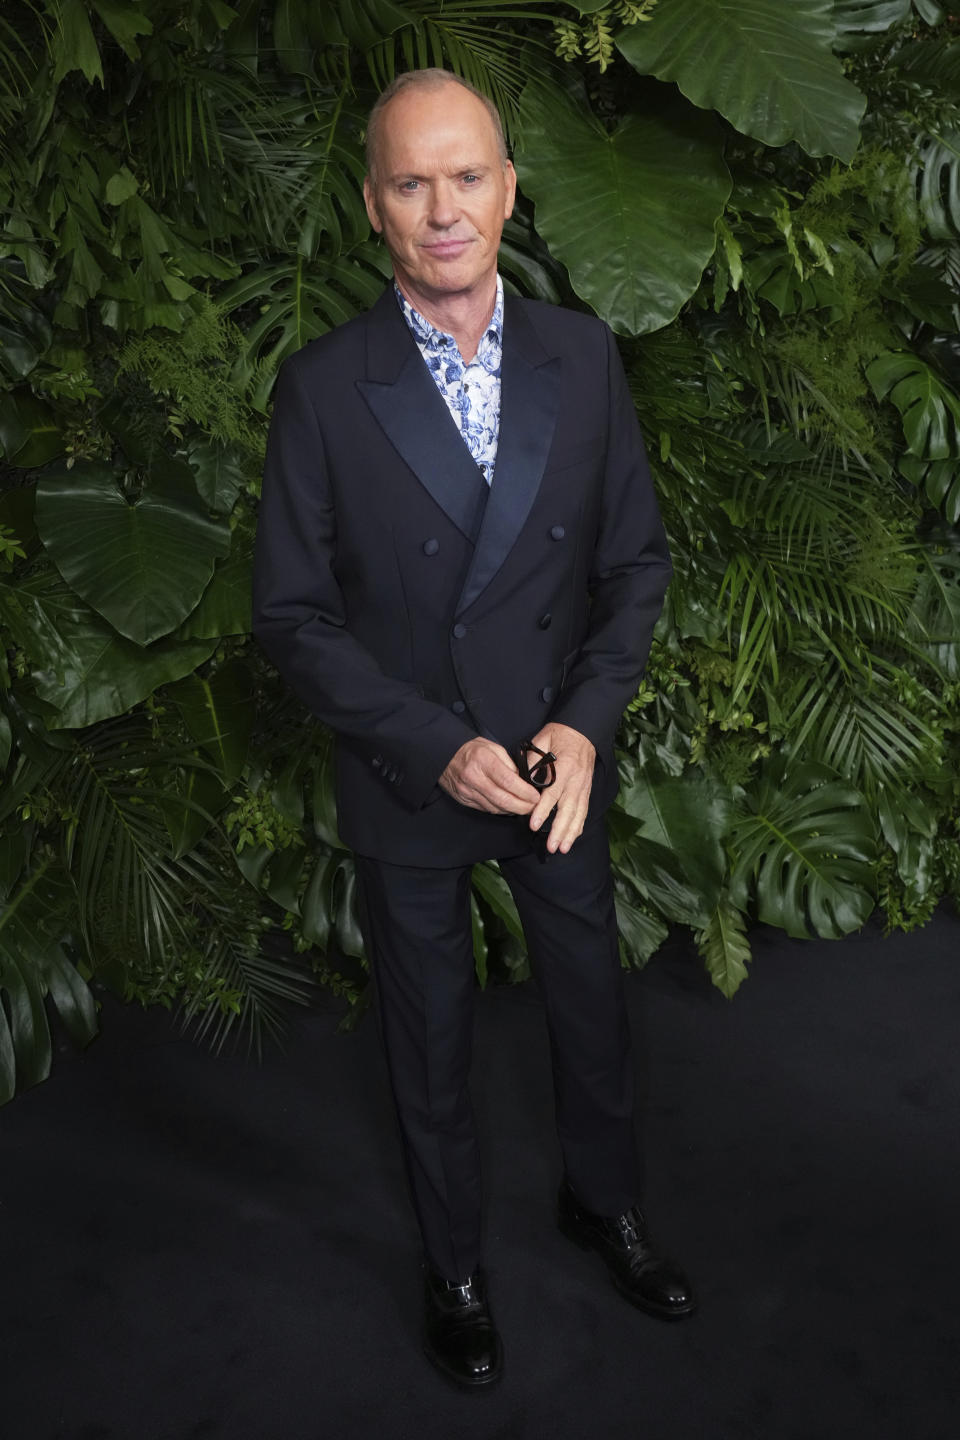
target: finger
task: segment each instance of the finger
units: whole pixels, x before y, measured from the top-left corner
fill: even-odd
[[[538,801],[530,816],[530,829],[539,830],[554,809],[560,802],[565,791],[557,783],[540,792]]]
[[[482,760],[464,774],[464,793],[469,802],[479,808],[497,813],[528,814],[537,801],[538,793],[535,788],[521,778],[503,751],[505,763],[496,755],[489,757],[485,755]]]
[[[568,853],[574,842],[582,832],[588,806],[588,794],[578,793],[564,797],[565,802],[559,806],[548,837],[547,846],[549,853]]]
[[[534,787],[521,780],[517,787],[511,785],[509,788],[486,776],[486,783],[477,787],[476,793],[484,798],[492,808],[496,809],[499,813],[528,814],[537,803],[538,793]]]

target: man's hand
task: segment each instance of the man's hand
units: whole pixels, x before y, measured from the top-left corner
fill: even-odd
[[[530,828],[537,831],[556,806],[556,810],[546,842],[547,852],[567,854],[583,830],[591,792],[596,752],[592,743],[576,729],[557,723],[550,723],[531,739],[543,751],[551,751],[556,757],[556,783],[541,792],[537,803],[530,816]]]
[[[494,742],[479,737],[465,743],[454,755],[437,781],[444,790],[462,805],[491,813],[520,815],[531,813],[538,800],[538,790],[520,777],[516,765],[505,748]]]

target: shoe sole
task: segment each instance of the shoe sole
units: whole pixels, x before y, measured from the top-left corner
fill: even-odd
[[[638,1297],[615,1276],[609,1267],[605,1265],[610,1281],[621,1296],[636,1308],[653,1317],[667,1321],[682,1320],[695,1314],[698,1307],[696,1301],[692,1301],[684,1308],[672,1308],[662,1307]],[[570,1222],[561,1216],[558,1220],[558,1229],[568,1240],[584,1252],[595,1251],[593,1244]]]

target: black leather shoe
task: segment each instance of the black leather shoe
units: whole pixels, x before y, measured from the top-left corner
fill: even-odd
[[[604,1259],[616,1287],[631,1303],[650,1314],[668,1320],[684,1318],[696,1311],[696,1301],[690,1284],[677,1266],[659,1255],[650,1240],[644,1216],[636,1205],[620,1216],[610,1218],[600,1217],[588,1211],[578,1203],[568,1183],[564,1181],[559,1194],[558,1223],[562,1233],[583,1249],[594,1248]]]
[[[500,1378],[503,1362],[502,1345],[487,1303],[485,1274],[480,1268],[463,1284],[448,1282],[429,1266],[425,1266],[425,1312],[424,1351],[433,1364],[448,1378],[463,1387],[472,1389],[492,1385]]]

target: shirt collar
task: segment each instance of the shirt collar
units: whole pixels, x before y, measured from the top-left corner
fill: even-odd
[[[456,349],[456,342],[453,336],[436,328],[412,306],[394,280],[394,291],[405,320],[418,344],[432,350]],[[498,350],[502,345],[504,298],[503,282],[498,273],[495,304],[492,316],[478,347],[478,356],[481,347],[495,346]]]

